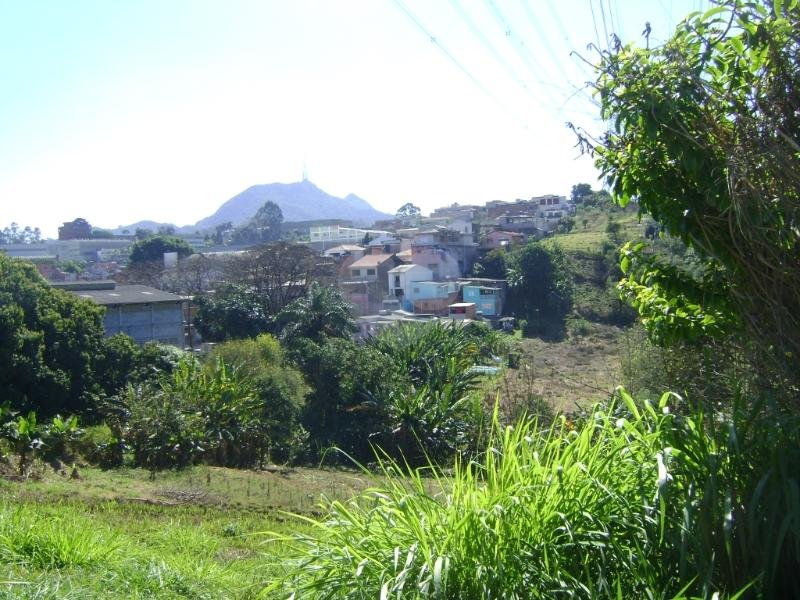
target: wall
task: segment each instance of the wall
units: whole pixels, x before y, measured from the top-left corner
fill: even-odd
[[[183,348],[185,341],[184,336],[183,313],[181,303],[177,302],[173,303],[168,302],[155,304],[141,304],[107,305],[104,321],[105,333],[109,336],[119,333],[124,333],[132,337],[136,343],[141,344],[150,341],[156,341]]]

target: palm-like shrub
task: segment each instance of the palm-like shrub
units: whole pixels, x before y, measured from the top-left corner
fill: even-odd
[[[382,430],[372,436],[385,452],[395,456],[399,453],[411,464],[419,464],[431,459],[438,459],[452,456],[453,452],[466,448],[474,441],[482,415],[480,402],[469,394],[477,385],[478,376],[472,369],[481,358],[480,331],[455,325],[436,322],[424,324],[404,324],[384,331],[370,341],[370,345],[391,358],[408,374],[411,386],[392,395],[385,407],[385,417]]]
[[[346,338],[356,329],[352,315],[352,306],[344,298],[339,290],[334,287],[324,286],[314,281],[310,287],[306,295],[293,301],[281,310],[276,317],[276,325],[280,337],[286,344],[301,339],[309,339],[319,342],[328,337]]]

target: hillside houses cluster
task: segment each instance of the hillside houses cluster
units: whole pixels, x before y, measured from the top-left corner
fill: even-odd
[[[429,217],[415,216],[378,222],[369,230],[331,224],[310,231],[311,244],[325,256],[335,261],[338,285],[349,301],[357,307],[361,315],[387,317],[386,312],[399,311],[401,319],[416,315],[481,317],[495,321],[503,315],[506,281],[469,279],[473,265],[481,254],[497,248],[521,244],[531,238],[539,239],[553,231],[561,218],[575,214],[575,206],[563,196],[549,195],[512,202],[493,201],[484,206],[465,206],[456,204],[434,210]],[[374,323],[384,323],[387,319],[374,318]]]
[[[429,216],[416,215],[376,222],[371,228],[357,228],[349,221],[334,219],[290,223],[290,238],[310,245],[325,261],[333,264],[336,284],[356,310],[361,337],[399,321],[447,317],[457,319],[483,318],[498,323],[505,312],[506,281],[470,278],[474,264],[485,252],[542,238],[555,229],[560,218],[574,214],[576,207],[563,196],[549,195],[511,202],[493,201],[481,206],[455,204],[434,210]],[[59,228],[60,239],[33,244],[13,244],[0,247],[0,251],[31,260],[49,281],[106,307],[107,334],[123,331],[139,342],[155,340],[192,347],[189,298],[142,286],[127,286],[111,281],[125,264],[134,236],[116,236],[110,239],[83,239],[87,234],[74,225],[81,219]],[[243,248],[203,248],[199,239],[188,240],[202,255],[194,255],[212,263]],[[84,262],[84,270],[80,274],[63,272],[58,265],[71,260]],[[204,275],[212,277],[213,268]]]

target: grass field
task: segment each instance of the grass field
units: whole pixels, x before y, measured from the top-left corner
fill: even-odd
[[[106,471],[90,468],[80,469],[81,479],[67,479],[43,464],[36,477],[23,482],[0,480],[0,598],[254,598],[281,568],[282,544],[271,540],[264,532],[289,533],[305,526],[284,513],[314,514],[322,497],[345,499],[370,485],[363,475],[355,471],[299,468],[277,472],[240,471],[200,466],[179,472],[170,471],[151,476],[147,471],[128,469]]]

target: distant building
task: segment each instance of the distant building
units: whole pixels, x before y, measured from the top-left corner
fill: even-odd
[[[413,283],[421,281],[428,281],[432,279],[432,271],[426,267],[416,264],[403,264],[393,268],[388,271],[388,285],[389,295],[398,299],[401,303],[406,295],[406,290],[410,289]]]
[[[448,306],[457,300],[459,295],[459,284],[454,281],[417,281],[410,283],[404,298],[404,306],[410,306],[414,313],[432,314],[444,316],[448,315]]]
[[[482,246],[484,249],[492,249],[520,244],[525,241],[525,235],[519,232],[496,230],[488,233],[485,237],[485,241]]]
[[[58,228],[58,239],[61,240],[88,239],[92,239],[92,227],[84,218],[78,218],[70,222],[64,222],[62,226]]]
[[[366,237],[373,239],[383,235],[389,235],[388,231],[364,229],[352,227],[347,227],[336,224],[330,225],[317,225],[309,227],[309,237],[311,246],[319,250],[324,250],[331,247],[346,244],[359,244],[363,242]]]
[[[129,335],[138,345],[153,341],[185,348],[184,314],[187,300],[180,296],[143,285],[116,285],[112,280],[102,282],[76,282],[53,285],[106,308],[104,326],[106,336],[122,333]]]
[[[363,314],[379,309],[382,301],[388,292],[388,274],[389,270],[400,264],[400,260],[390,254],[368,254],[349,265],[347,269],[349,273],[344,280],[339,282],[339,286],[349,301],[358,307]]]
[[[454,303],[448,306],[448,316],[452,319],[456,319],[463,320],[467,319],[474,320],[476,317],[476,306],[474,303],[466,302]]]

